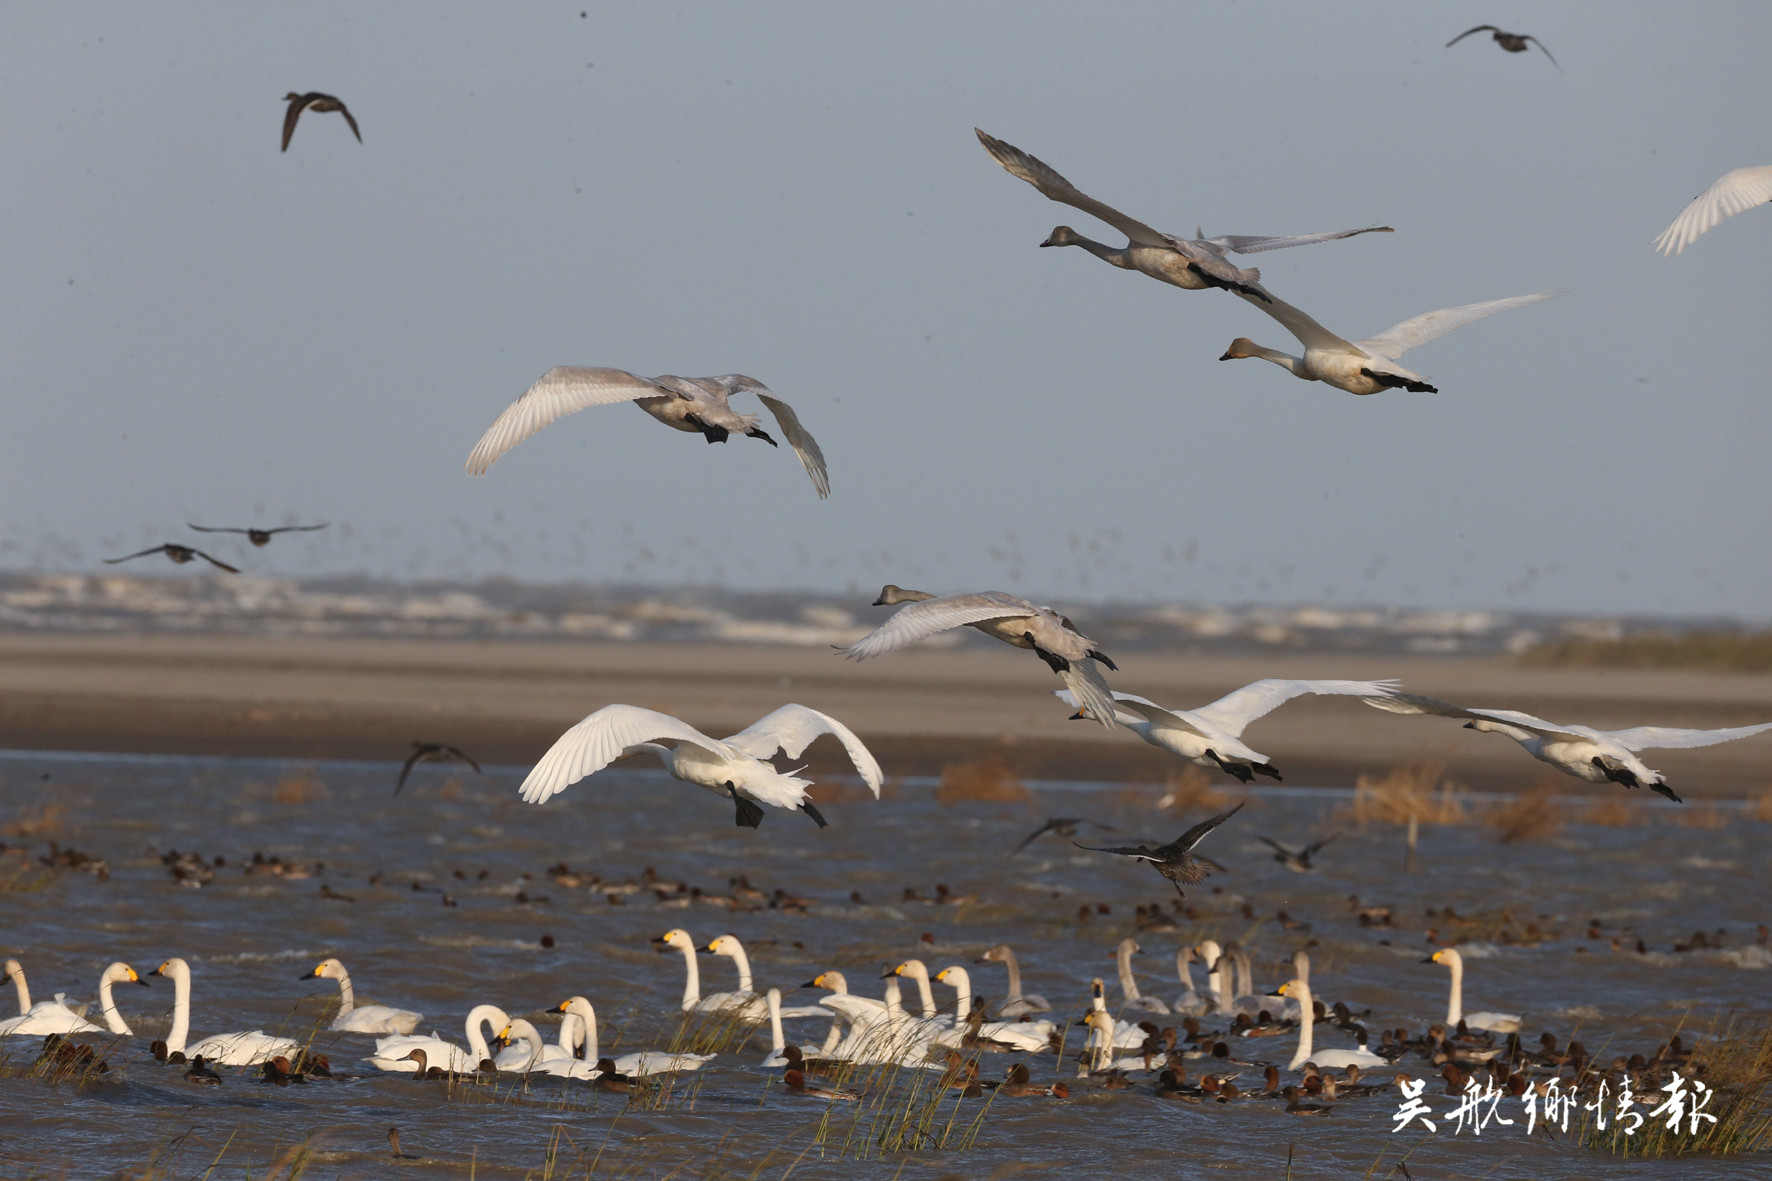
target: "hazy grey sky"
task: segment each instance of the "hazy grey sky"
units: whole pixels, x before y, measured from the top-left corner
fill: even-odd
[[[1724,170],[1772,161],[1771,5],[1624,4],[612,5],[10,5],[0,10],[1,170],[0,567],[96,569],[99,557],[190,535],[182,524],[331,519],[338,527],[259,551],[218,544],[262,572],[724,581],[739,586],[1002,588],[1053,601],[1115,597],[1367,601],[1767,615],[1771,421],[1764,354],[1772,209],[1735,217],[1674,260],[1651,254],[1650,239]],[[1035,248],[1055,223],[1113,235],[1006,174],[976,144],[975,124],[1043,158],[1088,192],[1172,232],[1295,233],[1388,222],[1399,232],[1258,256],[1268,286],[1345,336],[1360,337],[1425,310],[1561,286],[1571,294],[1464,328],[1405,358],[1444,392],[1356,398],[1257,361],[1217,361],[1235,335],[1291,350],[1287,333],[1236,298],[1176,290],[1072,251]],[[833,497],[821,503],[791,454],[744,439],[713,448],[618,405],[564,419],[471,480],[461,465],[483,428],[545,369],[564,362],[683,374],[751,373],[794,404],[829,456]],[[362,124],[360,146],[336,115],[305,115],[287,155],[277,151],[286,90],[337,93]],[[1479,39],[1441,46],[1478,21],[1537,34],[1565,67]]]

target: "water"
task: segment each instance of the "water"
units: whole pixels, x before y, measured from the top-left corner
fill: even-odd
[[[331,982],[296,979],[331,954],[351,969],[359,1000],[422,1010],[428,1029],[458,1042],[469,1005],[488,1000],[555,1033],[559,1001],[581,992],[598,1007],[605,1051],[665,1045],[675,1027],[683,963],[650,951],[649,939],[680,925],[702,942],[729,931],[746,942],[760,987],[797,985],[826,968],[843,969],[856,991],[878,995],[881,966],[911,956],[970,967],[976,989],[1001,995],[1001,968],[971,963],[991,943],[1013,943],[1032,991],[1074,1016],[1098,974],[1113,984],[1115,943],[1132,932],[1135,906],[1173,899],[1171,887],[1146,868],[1045,837],[1015,858],[1006,853],[1048,815],[1098,817],[1123,837],[1168,839],[1200,815],[1153,811],[1153,793],[1077,784],[1036,786],[1033,803],[938,805],[927,785],[910,784],[880,803],[827,794],[828,829],[774,810],[758,832],[732,828],[728,805],[652,771],[610,772],[539,809],[516,800],[520,768],[420,768],[397,800],[390,764],[12,754],[0,758],[0,825],[48,826],[0,839],[41,856],[49,839],[106,859],[110,880],[66,870],[35,880],[16,853],[0,854],[0,879],[43,888],[0,893],[5,953],[23,960],[35,995],[90,999],[103,966],[122,959],[145,973],[173,954],[193,965],[193,1035],[257,1027],[303,1037],[330,1016]],[[1282,1176],[1290,1149],[1298,1177],[1384,1175],[1405,1150],[1414,1177],[1744,1177],[1762,1162],[1621,1163],[1568,1142],[1492,1127],[1480,1138],[1390,1133],[1395,1096],[1342,1102],[1331,1120],[1297,1120],[1270,1102],[1190,1106],[1078,1082],[1074,1063],[986,1054],[987,1077],[1025,1059],[1038,1079],[1069,1081],[1072,1100],[994,1099],[971,1148],[868,1161],[821,1159],[813,1136],[824,1106],[785,1094],[757,1067],[768,1033],[721,1057],[663,1110],[629,1110],[623,1099],[553,1080],[457,1090],[361,1067],[372,1038],[320,1033],[338,1079],[279,1089],[233,1070],[221,1088],[194,1088],[146,1052],[168,1024],[170,981],[150,990],[119,986],[119,1004],[141,1037],[107,1050],[113,1073],[87,1089],[0,1076],[0,1174],[100,1176],[158,1159],[178,1176],[260,1176],[294,1143],[313,1145],[312,1176],[386,1176],[390,1125],[431,1176],[542,1176],[553,1141],[557,1176],[582,1176],[600,1148],[596,1176],[739,1175],[814,1177],[985,1177],[1025,1166],[1091,1174]],[[1755,943],[1771,895],[1764,823],[1726,812],[1723,827],[1679,827],[1658,801],[1637,827],[1568,826],[1550,840],[1502,845],[1481,825],[1423,829],[1418,873],[1405,876],[1397,828],[1349,829],[1321,854],[1321,872],[1298,876],[1273,861],[1257,833],[1300,844],[1337,826],[1334,792],[1265,792],[1202,848],[1228,870],[1188,892],[1196,914],[1172,932],[1140,932],[1139,983],[1150,994],[1175,997],[1174,950],[1182,940],[1237,940],[1253,951],[1260,988],[1283,981],[1279,962],[1310,939],[1316,992],[1415,1031],[1445,1016],[1446,969],[1424,963],[1426,926],[1467,943],[1466,1008],[1526,1013],[1525,1033],[1578,1037],[1599,1056],[1651,1050],[1684,1022],[1689,1031],[1732,1011],[1764,1018],[1772,951]],[[814,899],[810,914],[664,906],[643,892],[615,905],[584,887],[564,888],[545,872],[558,861],[618,882],[653,870],[719,896],[733,876]],[[173,848],[227,861],[200,890],[177,885],[159,858]],[[254,852],[321,869],[298,881],[243,872]],[[1348,898],[1394,908],[1394,928],[1360,927]],[[1503,913],[1552,936],[1532,947],[1500,940]],[[702,956],[704,989],[732,988],[730,962]],[[902,900],[907,887],[928,898],[938,882],[970,902],[944,906]],[[1722,949],[1675,953],[1673,942],[1721,928]],[[10,1064],[28,1066],[38,1041],[15,1038]],[[1630,950],[1582,937],[1593,918]],[[1294,1042],[1283,1037],[1258,1044],[1284,1066]],[[1448,905],[1474,925],[1423,915]],[[1319,1046],[1349,1044],[1340,1033],[1319,1030]],[[966,1100],[958,1123],[971,1122],[981,1101]],[[1284,930],[1278,910],[1309,929]]]

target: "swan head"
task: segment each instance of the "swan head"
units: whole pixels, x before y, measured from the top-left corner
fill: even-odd
[[[16,975],[22,975],[22,965],[15,959],[7,959],[4,964],[4,970],[0,974],[0,983],[8,982]]]
[[[661,952],[673,949],[680,950],[695,950],[693,941],[686,931],[679,929],[673,929],[650,941],[656,951]]]
[[[1122,950],[1128,954],[1135,954],[1140,953],[1142,949],[1135,939],[1129,937],[1122,940],[1116,949],[1116,957]]]
[[[827,971],[819,974],[807,983],[799,986],[803,988],[818,988],[836,992],[847,992],[846,980],[839,971]]]
[[[1092,1001],[1104,1001],[1104,990],[1102,978],[1092,978],[1091,991]]]
[[[284,101],[298,101],[302,96],[295,92],[288,92],[284,98]]]
[[[322,978],[339,979],[346,973],[341,961],[334,958],[329,958],[320,962],[314,969],[300,974],[297,979]]]
[[[907,959],[883,974],[883,978],[902,976],[914,979],[920,978],[925,980],[929,978],[926,966],[920,959]]]
[[[1073,245],[1079,244],[1084,238],[1068,226],[1060,225],[1053,229],[1046,240],[1041,243],[1040,247],[1051,247]]]
[[[987,950],[973,962],[977,963],[998,962],[1005,962],[1011,952],[1007,945],[999,944]]]
[[[1461,955],[1453,948],[1444,948],[1435,952],[1429,957],[1424,958],[1421,962],[1440,964],[1450,966],[1461,961]]]
[[[1259,356],[1258,350],[1260,346],[1250,339],[1245,337],[1240,337],[1233,340],[1223,355],[1218,359],[1222,360],[1239,359]]]
[[[926,592],[906,589],[893,584],[886,584],[882,589],[879,596],[872,605],[877,606],[893,606],[905,603],[925,601],[934,597]]]
[[[730,935],[722,935],[714,939],[706,946],[697,950],[710,954],[735,956],[741,949],[737,939]]]
[[[149,988],[148,982],[140,976],[134,968],[126,964],[116,962],[107,971],[105,976],[115,982],[132,983]]]
[[[1302,980],[1294,979],[1281,985],[1275,995],[1286,998],[1299,999],[1302,1008],[1305,1002],[1304,998],[1309,996],[1308,987]]]

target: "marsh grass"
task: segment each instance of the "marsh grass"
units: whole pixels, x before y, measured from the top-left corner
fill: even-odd
[[[0,828],[0,835],[24,839],[62,835],[66,830],[65,819],[68,813],[67,805],[57,802],[50,802],[31,807],[21,808],[10,821]]]
[[[1715,1157],[1753,1154],[1772,1149],[1772,1020],[1762,1019],[1745,1025],[1731,1017],[1695,1048],[1690,1063],[1679,1070],[1683,1078],[1700,1077],[1713,1092],[1703,1113],[1716,1117],[1716,1124],[1704,1123],[1694,1135],[1689,1122],[1673,1130],[1665,1117],[1644,1123],[1629,1137],[1622,1126],[1611,1118],[1602,1130],[1594,1114],[1584,1111],[1575,1138],[1578,1144],[1625,1158],[1651,1159],[1699,1155]],[[1654,1103],[1639,1108],[1646,1117]]]
[[[935,796],[942,806],[971,801],[998,802],[1024,802],[1033,798],[1027,787],[999,756],[993,754],[979,760],[946,764],[942,769]]]
[[[1463,787],[1446,778],[1444,759],[1422,758],[1394,767],[1381,776],[1362,775],[1357,779],[1353,801],[1341,811],[1342,818],[1363,828],[1372,823],[1407,825],[1413,817],[1422,824],[1443,825],[1461,825],[1469,822]]]
[[[1542,841],[1556,835],[1565,824],[1565,811],[1551,785],[1541,781],[1516,795],[1506,803],[1489,809],[1483,815],[1483,822],[1494,831],[1500,843],[1507,844],[1523,841]]]
[[[1690,804],[1671,809],[1671,816],[1675,824],[1687,828],[1710,829],[1720,829],[1728,827],[1731,822],[1731,815],[1713,805],[1707,804]]]
[[[1196,765],[1191,764],[1178,771],[1171,770],[1166,776],[1164,795],[1156,801],[1155,806],[1160,809],[1215,811],[1224,808],[1231,797],[1215,786],[1206,771]]]
[[[1772,821],[1772,787],[1761,792],[1751,810],[1752,819],[1764,822]]]
[[[1548,641],[1525,651],[1519,660],[1529,667],[1618,668],[1677,668],[1745,672],[1772,672],[1772,632],[1730,631],[1650,632],[1614,639],[1569,637]]]
[[[1632,800],[1614,795],[1605,795],[1593,799],[1587,803],[1580,816],[1580,823],[1602,827],[1632,827],[1644,823],[1645,811],[1642,805]]]
[[[18,863],[10,866],[0,865],[0,894],[27,894],[44,892],[55,882],[57,876],[54,870],[31,864],[27,859],[19,859]]]

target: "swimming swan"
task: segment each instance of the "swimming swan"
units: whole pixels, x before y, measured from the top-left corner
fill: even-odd
[[[1179,1015],[1204,1016],[1213,1011],[1213,1005],[1209,994],[1204,995],[1197,991],[1191,976],[1191,963],[1195,957],[1194,948],[1184,945],[1176,951],[1176,968],[1179,981],[1184,985],[1185,990],[1171,1006],[1172,1013]]]
[[[960,1048],[973,1038],[994,1048],[1037,1053],[1049,1048],[1055,1024],[1050,1021],[988,1021],[978,1024],[975,1030],[969,1016],[973,1011],[972,995],[968,970],[961,966],[953,965],[941,970],[933,979],[956,989],[956,1018],[953,1029],[935,1039],[938,1044]]]
[[[771,988],[766,995],[772,1039],[770,1053],[758,1064],[765,1069],[774,1069],[789,1065],[789,1060],[783,1056],[787,1047],[782,1024],[782,1014],[779,989]],[[825,1053],[824,1047],[802,1044],[798,1047],[803,1058],[816,1058]],[[835,1016],[828,1010],[821,1010],[821,1015]],[[836,1023],[833,1019],[833,1032]]]
[[[310,972],[303,973],[300,979],[319,978],[337,980],[339,987],[339,1011],[329,1028],[335,1031],[388,1034],[411,1034],[423,1016],[419,1013],[383,1005],[355,1006],[352,982],[342,962],[336,958],[326,958]]]
[[[709,443],[725,442],[731,433],[754,437],[777,447],[776,441],[760,428],[758,416],[737,413],[728,404],[733,393],[752,392],[770,411],[813,482],[820,498],[829,497],[829,486],[824,457],[814,438],[805,430],[792,408],[756,379],[737,374],[705,378],[683,378],[667,375],[649,379],[614,368],[560,366],[550,369],[496,419],[475,446],[466,463],[466,470],[475,476],[483,475],[500,456],[559,418],[592,406],[632,401],[657,420],[680,431],[702,434]]]
[[[998,944],[989,949],[978,958],[974,963],[999,962],[1003,964],[1008,974],[1008,992],[998,1010],[1000,1015],[1010,1017],[1050,1011],[1052,1007],[1043,995],[1023,994],[1019,965],[1014,952],[1008,944]]]
[[[905,605],[867,636],[843,650],[846,658],[859,661],[910,645],[929,636],[960,626],[969,626],[1018,648],[1031,649],[1064,681],[1100,724],[1111,729],[1116,724],[1112,693],[1095,662],[1099,661],[1111,669],[1118,668],[1090,639],[1082,635],[1068,619],[1051,609],[999,591],[940,597],[887,584],[873,606]]]
[[[127,964],[113,963],[101,975],[99,990],[101,1009],[107,1024],[103,1027],[92,1023],[66,1003],[65,994],[57,994],[55,1000],[32,1003],[23,969],[17,960],[7,960],[0,984],[10,979],[17,992],[20,1009],[18,1016],[0,1022],[0,1036],[37,1036],[82,1034],[110,1032],[131,1036],[132,1032],[115,1009],[111,986],[114,982],[146,983]]]
[[[1118,721],[1145,741],[1204,767],[1217,767],[1246,784],[1259,774],[1282,780],[1268,757],[1255,751],[1240,740],[1245,727],[1287,702],[1302,695],[1347,695],[1365,697],[1383,695],[1398,686],[1396,681],[1307,680],[1263,679],[1242,687],[1210,704],[1194,710],[1168,710],[1144,698],[1126,693],[1114,692]],[[1079,703],[1070,691],[1055,691],[1055,695],[1074,707]]]
[[[1116,949],[1116,954],[1119,983],[1122,990],[1125,1006],[1167,1016],[1171,1011],[1168,1005],[1159,998],[1141,994],[1135,981],[1131,964],[1131,956],[1141,950],[1136,940],[1129,937],[1121,940]]]
[[[825,714],[798,704],[784,705],[726,740],[714,740],[671,715],[635,706],[611,704],[588,715],[558,739],[527,776],[520,788],[521,799],[537,805],[623,756],[644,752],[656,755],[675,778],[705,788],[734,802],[739,826],[757,828],[764,815],[760,804],[802,810],[822,828],[827,823],[805,792],[812,782],[780,771],[767,761],[779,749],[794,760],[820,735],[834,734],[843,744],[858,773],[878,799],[884,775],[871,753],[849,729]],[[657,743],[659,738],[677,741],[675,750]]]
[[[493,1061],[494,1055],[482,1030],[489,1026],[495,1034],[509,1027],[512,1019],[496,1005],[482,1004],[470,1009],[465,1021],[466,1051],[436,1035],[395,1035],[377,1039],[375,1053],[363,1060],[383,1071],[409,1073],[419,1071],[419,1063],[407,1057],[415,1049],[424,1051],[428,1066],[450,1073],[475,1073],[483,1062]]]
[[[1455,329],[1492,314],[1562,295],[1562,291],[1548,291],[1443,309],[1416,316],[1367,339],[1351,343],[1329,331],[1304,312],[1275,298],[1267,302],[1250,301],[1274,318],[1306,346],[1302,358],[1262,346],[1245,337],[1235,339],[1219,360],[1257,357],[1275,363],[1303,380],[1320,381],[1357,395],[1368,395],[1399,386],[1415,392],[1439,392],[1425,378],[1395,363],[1404,353]]]
[[[1655,251],[1670,256],[1680,253],[1700,236],[1727,218],[1752,207],[1772,201],[1772,165],[1739,168],[1726,173],[1687,206],[1681,213],[1655,240]]]
[[[187,1048],[190,1019],[190,972],[187,962],[175,956],[161,964],[152,974],[172,979],[175,991],[174,1012],[171,1030],[166,1040],[167,1055],[183,1053],[188,1061],[201,1058],[210,1065],[258,1065],[279,1056],[293,1059],[304,1048],[297,1040],[268,1034],[259,1030],[212,1035]]]
[[[1116,267],[1135,271],[1188,290],[1202,290],[1214,287],[1236,291],[1257,299],[1270,298],[1259,285],[1260,272],[1255,269],[1240,269],[1228,262],[1228,252],[1251,253],[1349,237],[1370,232],[1393,232],[1389,226],[1290,237],[1244,236],[1186,239],[1163,233],[1084,194],[1044,162],[975,128],[975,133],[989,154],[1007,171],[1030,184],[1049,199],[1072,206],[1112,226],[1128,238],[1128,246],[1118,249],[1090,240],[1067,226],[1056,227],[1042,246],[1077,245]]]
[[[1681,802],[1660,773],[1647,767],[1633,752],[1655,748],[1682,749],[1709,746],[1752,736],[1772,729],[1772,723],[1722,729],[1700,730],[1648,726],[1616,731],[1604,731],[1578,725],[1559,725],[1513,710],[1469,709],[1423,695],[1405,693],[1366,699],[1366,703],[1387,712],[1469,719],[1464,728],[1504,734],[1519,743],[1534,757],[1584,781],[1596,783],[1617,782],[1629,788],[1646,787],[1676,802]]]
[[[739,940],[733,935],[727,934],[715,938],[702,950],[709,954],[731,958],[740,979],[737,994],[750,996],[758,1003],[763,1002],[764,997],[756,992],[747,954]],[[820,1018],[829,1016],[828,1010],[817,1005],[783,1008],[781,1012],[782,1016],[789,1018]]]
[[[1464,1013],[1462,1007],[1463,962],[1461,953],[1453,948],[1443,948],[1421,962],[1443,964],[1450,969],[1450,987],[1446,1024],[1449,1030],[1455,1030],[1462,1019],[1467,1028],[1499,1033],[1519,1033],[1522,1016],[1490,1012]]]
[[[1314,1008],[1309,986],[1301,980],[1294,979],[1282,985],[1278,994],[1295,1000],[1299,1004],[1300,1020],[1298,1048],[1287,1069],[1297,1071],[1306,1063],[1311,1062],[1324,1069],[1343,1069],[1349,1066],[1365,1068],[1390,1066],[1387,1060],[1363,1048],[1353,1050],[1331,1049],[1313,1052]]]
[[[510,1042],[509,1046],[497,1054],[493,1061],[496,1070],[507,1073],[535,1073],[564,1074],[576,1064],[582,1065],[565,1044],[549,1045],[531,1021],[513,1017],[500,1032],[499,1038]],[[572,1039],[563,1022],[562,1042]]]
[[[700,988],[699,966],[696,957],[697,946],[687,932],[681,929],[673,929],[652,941],[654,948],[661,952],[675,948],[683,953],[686,970],[685,988],[680,1008],[684,1013],[722,1014],[751,1025],[759,1025],[766,1017],[766,1004],[752,991],[711,993],[703,997]]]

